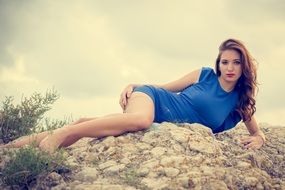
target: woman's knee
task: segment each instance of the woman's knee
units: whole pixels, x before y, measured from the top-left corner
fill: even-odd
[[[81,118],[80,118],[75,122],[76,124],[81,123],[87,120],[88,119],[83,117]]]
[[[91,118],[83,117],[81,118],[80,118],[72,124],[77,124],[88,121],[96,118]]]
[[[144,130],[142,129],[147,129],[152,125],[153,121],[153,117],[151,116],[149,116],[145,114],[136,114],[136,117],[134,118],[135,126],[139,129]]]

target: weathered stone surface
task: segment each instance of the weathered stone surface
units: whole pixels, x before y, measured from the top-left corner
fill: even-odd
[[[117,164],[117,162],[113,160],[109,160],[109,161],[103,163],[98,166],[99,169],[103,170],[110,167],[118,165]]]
[[[83,190],[94,189],[125,189],[129,190],[142,189],[249,189],[285,189],[285,127],[271,127],[267,125],[260,125],[261,129],[265,132],[267,139],[266,145],[259,150],[255,151],[245,149],[239,140],[241,137],[249,135],[245,126],[239,125],[232,130],[214,135],[209,128],[203,126],[198,124],[181,124],[178,126],[173,123],[154,124],[149,130],[140,131],[135,133],[129,133],[116,137],[109,137],[98,139],[82,139],[67,149],[68,155],[68,161],[74,168],[67,178],[61,176],[55,172],[46,176],[44,180],[33,188],[44,189],[65,190],[72,189]],[[5,155],[0,155],[0,169],[3,168],[5,162],[7,162]],[[0,179],[0,189],[10,189],[2,184]]]
[[[174,177],[178,175],[180,171],[178,169],[170,167],[171,168],[164,168],[165,175],[168,177]]]
[[[160,157],[167,152],[167,148],[161,147],[156,147],[152,149],[151,152],[153,156],[159,158]]]
[[[98,173],[97,169],[95,168],[88,167],[84,167],[80,172],[75,175],[75,179],[79,181],[91,182],[91,183],[95,181],[97,179]]]
[[[141,183],[147,187],[151,189],[162,189],[167,187],[168,185],[169,179],[165,177],[162,177],[157,179],[151,178],[146,178],[142,179]]]
[[[123,164],[119,164],[121,165],[116,165],[108,168],[104,171],[105,173],[110,175],[115,174],[117,174],[125,168],[125,165]]]

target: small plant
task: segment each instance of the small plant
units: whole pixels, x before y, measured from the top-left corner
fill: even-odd
[[[55,129],[59,128],[68,124],[72,122],[73,121],[71,117],[70,118],[66,118],[63,120],[52,119],[48,118],[44,118],[37,126],[32,129],[34,131],[32,132],[39,133],[45,131],[51,131]]]
[[[51,90],[46,92],[44,96],[38,93],[34,93],[30,98],[22,98],[21,104],[17,105],[13,105],[13,97],[7,97],[2,103],[2,107],[0,111],[0,138],[5,144],[21,136],[30,134],[37,131],[37,125],[39,124],[43,117],[44,113],[51,109],[50,105],[54,103],[59,97],[59,96],[55,90]],[[57,127],[63,123],[53,123],[53,127]]]
[[[93,159],[91,163],[95,166],[99,165],[100,160],[96,157],[96,158]]]
[[[123,176],[122,177],[123,181],[127,184],[133,186],[138,186],[136,185],[140,184],[140,180],[138,175],[136,171],[132,168],[130,168],[125,171]]]
[[[42,175],[48,174],[48,173],[53,171],[57,171],[63,167],[65,168],[69,167],[64,164],[66,159],[62,151],[59,151],[52,155],[38,149],[33,146],[28,146],[21,148],[16,151],[10,152],[11,159],[4,167],[2,174],[2,179],[4,184],[14,186],[12,185],[17,185],[21,187],[25,186],[28,187],[30,182],[31,182],[37,178],[37,176]]]

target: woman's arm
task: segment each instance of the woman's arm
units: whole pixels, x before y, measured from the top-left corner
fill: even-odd
[[[261,147],[265,142],[265,136],[263,132],[262,132],[257,124],[256,120],[255,120],[254,116],[252,116],[250,121],[246,121],[244,122],[251,136],[252,137],[243,138],[242,141],[243,144],[246,144],[246,148],[250,148],[257,149]]]
[[[200,76],[201,70],[202,69],[198,69],[191,72],[179,79],[165,84],[163,85],[155,85],[151,84],[151,85],[156,87],[161,88],[174,92],[180,92],[188,86],[197,82],[198,82]],[[142,84],[130,84],[122,91],[119,102],[123,110],[127,104],[127,101],[129,97],[130,97],[132,93],[134,88],[137,87],[142,86]]]
[[[191,72],[184,76],[183,77],[171,82],[161,85],[153,85],[153,86],[161,88],[174,92],[180,92],[184,89],[190,85],[191,85],[198,82],[201,73],[201,69],[199,69]]]
[[[256,120],[255,119],[253,115],[250,121],[246,121],[245,124],[249,132],[252,136],[258,136],[260,135],[265,142],[265,136],[263,132],[262,132],[257,124]]]

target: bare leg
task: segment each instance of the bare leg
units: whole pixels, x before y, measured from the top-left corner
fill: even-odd
[[[53,131],[45,131],[43,132],[34,134],[21,137],[13,141],[3,145],[0,145],[0,148],[19,148],[32,143],[36,143],[35,144],[37,147],[43,139],[48,136],[49,133],[53,133]],[[76,143],[75,142],[80,139],[74,138],[69,138],[60,145],[64,147],[71,145],[70,144]],[[91,118],[82,118],[68,125],[74,125],[87,121],[92,120],[97,118],[95,117]],[[106,117],[113,115],[113,114],[109,115],[103,116]],[[67,125],[66,127],[68,127]]]
[[[150,97],[143,93],[139,92],[134,92],[129,99],[127,107],[125,113],[117,114],[108,117],[104,117],[98,118],[81,123],[70,126],[65,127],[55,130],[53,134],[49,135],[40,142],[40,148],[47,151],[52,152],[62,144],[66,139],[71,138],[94,137],[116,136],[125,133],[125,132],[136,131],[148,128],[152,124],[154,117],[154,106],[152,101]]]
[[[25,145],[33,143],[37,143],[35,144],[38,145],[40,141],[46,137],[48,135],[49,131],[47,131],[43,132],[34,134],[21,137],[17,139],[2,146],[0,147],[3,148],[19,148]]]
[[[59,146],[60,147],[67,147],[73,144],[79,140],[80,138],[76,136],[70,136],[66,138]],[[75,125],[81,123],[92,120],[96,119],[99,117],[95,117],[91,118],[82,118],[77,121],[72,123],[71,125]],[[110,114],[102,117],[108,117],[120,114],[121,113],[114,113],[116,114]],[[67,126],[65,127],[69,127],[71,126]]]

